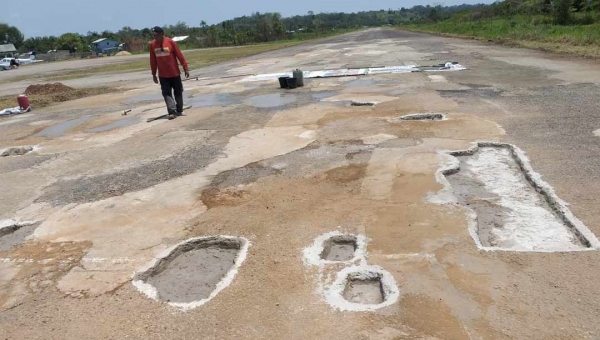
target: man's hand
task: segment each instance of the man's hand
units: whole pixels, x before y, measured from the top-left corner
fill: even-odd
[[[186,78],[189,78],[190,76],[190,74],[188,70],[184,70],[186,71],[184,73]]]
[[[153,75],[153,80],[155,84],[158,84],[159,83],[158,79],[156,75]]]

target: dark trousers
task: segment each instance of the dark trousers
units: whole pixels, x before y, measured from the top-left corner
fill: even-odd
[[[181,76],[170,78],[159,78],[163,97],[164,97],[167,108],[169,114],[181,114],[183,111],[183,86]]]

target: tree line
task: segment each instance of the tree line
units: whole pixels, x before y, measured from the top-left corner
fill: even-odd
[[[163,27],[167,36],[190,36],[182,45],[187,48],[196,48],[243,45],[290,39],[300,39],[327,34],[339,30],[388,25],[397,25],[433,18],[437,20],[450,17],[454,13],[474,7],[470,5],[448,6],[417,6],[410,8],[391,9],[353,13],[315,13],[310,11],[305,15],[298,15],[284,18],[278,13],[255,13],[210,25],[203,20],[196,26],[181,22]],[[91,43],[99,38],[108,38],[132,46],[145,47],[152,38],[150,28],[136,29],[127,26],[116,32],[106,30],[102,32],[68,33],[58,36],[32,37],[24,39],[23,34],[15,27],[0,23],[0,42],[14,44],[20,52],[36,51],[41,53],[53,50],[67,50],[81,52],[90,51]]]
[[[517,16],[526,16],[530,18],[534,24],[575,25],[589,25],[600,21],[600,0],[505,0],[496,2],[489,4],[480,4],[456,13],[450,17],[440,17],[432,21],[436,22],[448,19],[462,21],[475,21],[490,20],[496,18],[511,18]]]

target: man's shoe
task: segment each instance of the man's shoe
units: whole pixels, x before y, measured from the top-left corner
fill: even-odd
[[[172,120],[176,118],[176,114],[168,114],[168,120]]]
[[[183,116],[183,112],[177,112],[177,114],[175,115],[179,116]]]

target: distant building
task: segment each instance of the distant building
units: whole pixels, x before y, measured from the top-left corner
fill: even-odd
[[[117,41],[111,39],[105,38],[101,38],[91,43],[92,51],[96,53],[97,54],[102,53],[104,54],[112,52],[118,50],[119,44]]]
[[[7,44],[3,45],[0,45],[0,57],[13,57],[17,52],[17,51],[14,45],[12,44]]]

